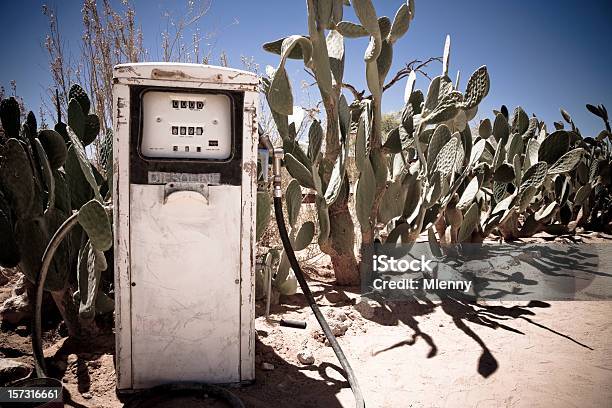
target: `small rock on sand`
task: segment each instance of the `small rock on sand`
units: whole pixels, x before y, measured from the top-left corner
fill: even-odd
[[[305,365],[310,365],[314,363],[315,359],[311,351],[307,349],[304,349],[299,352],[298,351],[297,357],[300,362],[301,363]]]

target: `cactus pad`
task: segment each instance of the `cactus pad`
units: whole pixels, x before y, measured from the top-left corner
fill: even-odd
[[[538,162],[529,168],[525,173],[522,178],[521,183],[521,190],[531,186],[538,188],[542,185],[547,174],[548,166],[546,162]]]
[[[537,193],[537,188],[533,185],[527,185],[519,191],[517,201],[517,205],[519,212],[525,211]]]
[[[368,31],[361,25],[346,21],[342,21],[336,25],[336,30],[345,37],[350,38],[356,38],[369,36]]]
[[[393,58],[393,48],[391,44],[386,40],[382,42],[380,53],[376,61],[379,79],[381,88],[384,84],[384,81],[391,67],[392,62]]]
[[[503,213],[510,209],[512,202],[516,199],[516,195],[512,194],[497,203],[497,204],[494,208],[491,213],[491,216]]]
[[[486,118],[480,122],[479,129],[478,131],[481,138],[486,140],[487,139],[492,135],[492,131],[493,131],[490,119]]]
[[[379,28],[382,39],[385,39],[389,36],[392,24],[391,20],[387,17],[386,16],[382,16],[378,18],[378,20]]]
[[[462,194],[456,207],[461,210],[468,208],[468,206],[472,204],[480,188],[480,183],[478,177],[474,177],[468,184]]]
[[[296,238],[294,242],[295,248],[296,251],[300,251],[308,247],[308,246],[312,241],[315,231],[315,227],[313,221],[306,221],[300,228],[297,234]]]
[[[300,210],[302,202],[302,194],[300,184],[297,179],[292,179],[289,184],[286,191],[286,201],[288,218],[289,224],[292,228],[295,226]]]
[[[436,128],[432,136],[428,147],[427,154],[427,164],[429,169],[433,171],[433,165],[443,147],[450,141],[452,136],[451,132],[448,127],[444,124],[439,124]]]
[[[72,142],[72,146],[70,148],[74,153],[77,159],[82,172],[85,178],[93,190],[94,196],[98,201],[103,201],[93,172],[92,167],[88,159],[82,144],[76,134],[72,131],[71,127],[68,127],[67,130],[69,136]],[[70,178],[73,175],[69,174]]]
[[[554,211],[558,206],[558,204],[557,203],[553,201],[546,206],[541,208],[540,210],[535,213],[535,215],[534,219],[539,222],[551,217]]]
[[[70,146],[67,153],[67,158],[64,167],[66,174],[66,179],[68,186],[68,190],[70,194],[70,201],[73,208],[79,208],[93,197],[93,191],[89,183],[85,177],[81,168],[74,146]]]
[[[2,100],[0,103],[0,120],[6,136],[8,138],[16,138],[19,136],[20,128],[20,107],[18,101],[14,97],[10,97],[10,98]]]
[[[68,125],[72,130],[78,137],[78,139],[82,141],[84,138],[86,122],[86,116],[83,112],[80,103],[75,99],[71,99],[68,106]]]
[[[93,319],[95,315],[96,298],[99,292],[102,271],[106,270],[107,266],[103,252],[95,248],[88,240],[81,248],[78,255],[78,281],[79,289],[78,293],[79,303],[79,316],[83,319]]]
[[[357,16],[364,27],[370,34],[372,36],[376,36],[380,37],[380,32],[377,15],[374,7],[371,0],[355,0],[351,2],[354,10]]]
[[[313,163],[317,158],[321,149],[322,142],[323,138],[323,130],[321,126],[320,121],[314,120],[311,124],[309,129],[308,140],[308,157]]]
[[[484,152],[486,148],[487,143],[486,140],[481,139],[476,142],[473,146],[470,152],[470,158],[469,165],[471,166],[475,166],[479,161],[483,155]]]
[[[427,207],[431,207],[435,205],[438,201],[442,195],[443,191],[443,183],[442,178],[439,172],[435,172],[431,177],[427,192],[425,196],[425,204]]]
[[[85,119],[85,124],[83,136],[81,140],[84,146],[87,146],[93,142],[97,137],[100,131],[100,122],[98,116],[94,114],[89,114]]]
[[[356,190],[356,200],[355,204],[356,208],[356,214],[361,226],[362,231],[368,231],[371,229],[370,218],[376,190],[376,178],[369,158],[365,159],[363,164],[363,168],[359,177]]]
[[[568,152],[570,145],[570,140],[567,132],[562,130],[557,130],[549,135],[542,141],[538,150],[538,160],[543,161],[551,165],[552,165],[563,155]]]
[[[486,66],[482,66],[475,71],[469,79],[466,88],[464,105],[465,109],[470,109],[478,105],[489,92],[490,82]]]
[[[26,123],[30,131],[30,135],[32,139],[35,135],[36,135],[38,127],[37,121],[35,116],[33,112],[29,111],[26,118]]]
[[[45,250],[53,232],[57,230],[66,218],[65,214],[53,208],[46,211],[43,217],[31,218],[18,220],[15,225],[15,239],[19,248],[28,248],[28,251],[21,254],[20,269],[31,282],[35,282],[41,268],[41,261]],[[50,291],[56,291],[64,288],[69,269],[70,239],[65,239],[60,245],[49,268],[44,288]]]
[[[319,26],[323,29],[327,29],[330,25],[330,21],[332,17],[333,4],[333,0],[318,0],[316,3],[317,7],[316,14],[317,21]]]
[[[60,170],[53,170],[54,181],[55,185],[55,207],[65,213],[71,213],[72,209],[71,201],[71,197],[70,193],[64,172]],[[85,202],[88,198],[83,200]]]
[[[266,43],[262,46],[264,50],[278,55],[281,55],[283,41],[288,37],[284,37],[275,41]],[[295,47],[288,53],[286,57],[290,59],[303,59],[303,53],[301,47]]]
[[[83,115],[87,115],[90,110],[90,104],[91,106],[90,100],[87,94],[79,84],[75,84],[71,86],[69,91],[68,98],[70,100],[75,99],[79,104],[81,108]]]
[[[330,222],[328,209],[323,198],[321,197],[317,197],[316,200],[317,215],[319,223],[319,229],[318,244],[321,245],[325,243],[328,240],[330,232]]]
[[[463,101],[463,95],[459,92],[455,91],[451,91],[443,97],[437,107],[426,117],[427,123],[433,123],[444,122],[452,119],[458,114],[459,110],[462,105]]]
[[[83,227],[89,238],[93,247],[100,251],[105,251],[111,248],[112,244],[112,230],[109,218],[103,205],[99,201],[95,200],[91,200],[81,207],[78,213],[78,218],[79,224]]]
[[[345,155],[343,151],[341,151],[336,159],[329,181],[327,188],[325,192],[325,199],[328,206],[332,205],[337,199],[340,193],[343,182],[345,182],[345,173],[346,159]]]
[[[345,58],[344,55],[344,38],[341,34],[334,30],[330,30],[326,39],[326,43],[328,50],[329,64],[334,82],[336,86],[343,83],[344,67]],[[342,95],[340,99],[345,99]],[[346,100],[344,100],[344,105],[346,105]],[[340,125],[344,125],[343,120]],[[347,134],[346,130],[344,134]],[[348,107],[346,109],[348,112]]]
[[[50,165],[44,149],[39,139],[35,138],[33,141],[34,148],[36,152],[44,181],[47,193],[47,208],[51,208],[55,206],[55,179],[53,175],[51,166]]]
[[[519,106],[515,108],[513,116],[512,121],[511,129],[513,133],[517,133],[521,135],[526,132],[529,126],[529,118],[523,109]]]
[[[592,189],[590,183],[587,183],[579,188],[575,195],[574,202],[575,206],[576,205],[582,204],[585,200],[587,200],[591,193]]]
[[[58,169],[64,165],[67,155],[67,149],[63,137],[57,132],[53,130],[47,129],[39,131],[38,137],[44,149],[52,169]]]
[[[293,112],[293,97],[290,82],[284,67],[279,67],[274,73],[270,87],[267,93],[267,99],[271,109],[280,114],[285,115],[291,115]]]
[[[35,195],[34,177],[28,156],[21,143],[16,139],[10,138],[1,149],[0,154],[0,183],[8,201],[13,209],[13,214],[16,219],[29,217],[35,206],[33,201],[37,199]]]
[[[507,190],[507,183],[495,183],[493,186],[493,196],[495,200],[495,202],[500,203],[498,202],[502,201],[506,194]]]
[[[399,8],[395,15],[390,31],[387,38],[390,44],[393,44],[407,32],[409,28],[410,20],[411,22],[410,10],[408,4],[404,3]]]
[[[505,144],[508,140],[510,133],[510,129],[506,118],[502,113],[498,113],[494,121],[493,128],[493,134],[498,143]]]
[[[552,175],[556,174],[565,173],[572,171],[577,165],[579,163],[585,152],[585,150],[581,148],[577,148],[568,152],[558,159],[548,170],[548,174]]]
[[[402,188],[402,183],[400,179],[395,181],[391,182],[385,191],[381,199],[378,218],[379,222],[386,223],[394,218],[400,216],[402,213],[404,201],[405,203],[406,190]]]
[[[413,176],[406,185],[407,186],[406,191],[410,193],[406,193],[406,200],[403,208],[402,215],[406,220],[406,222],[410,224],[417,217],[419,213],[425,209],[425,206],[422,206],[423,201],[423,197],[422,192],[423,186],[418,178]]]
[[[434,170],[439,171],[443,178],[449,176],[454,170],[456,162],[456,158],[459,148],[460,143],[458,137],[452,137],[442,148],[436,158],[434,165]]]
[[[506,157],[508,162],[513,162],[514,158],[517,154],[519,155],[523,152],[524,148],[524,144],[521,135],[517,133],[513,133],[510,139]]]
[[[472,233],[477,227],[479,222],[480,216],[480,211],[477,203],[473,203],[469,208],[465,214],[461,223],[457,239],[461,243],[467,242],[470,240]]]
[[[529,139],[529,140],[526,147],[525,154],[525,160],[529,167],[530,166],[538,162],[538,152],[540,145],[540,144],[537,140],[533,139]]]
[[[293,156],[293,155],[289,153],[285,155],[285,164],[286,168],[291,176],[298,180],[301,185],[305,187],[315,189],[314,182],[311,171],[302,163]]]

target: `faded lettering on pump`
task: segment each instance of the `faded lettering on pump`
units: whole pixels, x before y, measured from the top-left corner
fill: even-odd
[[[171,182],[191,182],[204,183],[210,185],[220,185],[220,173],[206,173],[200,174],[165,172],[148,172],[148,184],[165,184]]]

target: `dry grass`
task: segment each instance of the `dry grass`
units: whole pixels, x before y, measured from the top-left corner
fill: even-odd
[[[92,110],[101,120],[101,136],[93,143],[89,154],[96,166],[100,160],[100,147],[103,137],[112,126],[112,85],[113,67],[118,64],[147,61],[151,53],[144,47],[145,35],[137,19],[136,9],[130,1],[124,0],[118,4],[109,0],[85,0],[81,9],[83,31],[79,53],[74,55],[68,50],[56,8],[44,5],[43,12],[48,22],[48,31],[44,44],[47,53],[51,76],[51,85],[45,90],[46,96],[43,100],[43,111],[52,117],[60,116],[65,118],[68,101],[68,93],[72,83],[78,83],[86,90],[92,101]],[[213,0],[189,0],[182,2],[183,6],[161,12],[162,31],[148,34],[161,39],[161,54],[153,58],[168,62],[181,62],[208,63],[212,61],[216,32],[202,29],[203,21],[210,9]],[[223,65],[228,65],[227,56],[222,52],[218,62]],[[61,111],[56,112],[58,104]]]

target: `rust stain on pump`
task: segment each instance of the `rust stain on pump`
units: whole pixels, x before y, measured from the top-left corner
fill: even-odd
[[[180,70],[164,70],[156,68],[151,71],[151,78],[158,79],[192,79],[193,77],[187,74]]]

